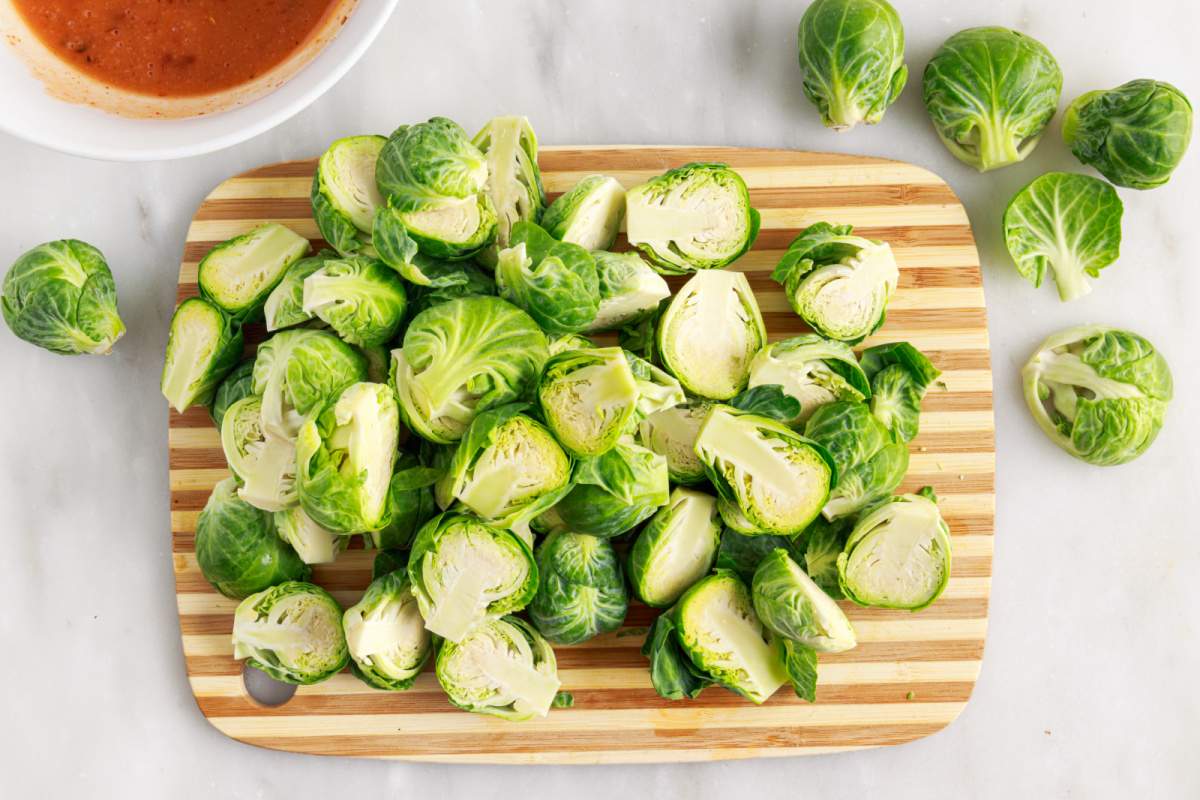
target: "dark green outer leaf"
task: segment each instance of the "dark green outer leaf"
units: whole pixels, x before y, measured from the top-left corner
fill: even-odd
[[[752,386],[729,401],[729,405],[740,410],[780,421],[785,423],[798,417],[801,412],[801,405],[799,401],[783,392],[782,386],[775,384]]]
[[[219,432],[226,410],[238,401],[253,394],[253,376],[254,358],[248,358],[239,363],[232,371],[228,373],[215,392],[210,408],[210,417]]]
[[[670,700],[693,699],[705,688],[713,684],[713,680],[694,665],[691,659],[683,650],[676,638],[675,625],[672,612],[666,612],[656,618],[649,631],[641,649],[642,654],[648,657],[650,662],[649,669],[653,687],[660,696]]]
[[[784,638],[781,642],[784,653],[784,662],[790,681],[797,696],[811,703],[816,700],[817,670],[817,654],[815,650]]]

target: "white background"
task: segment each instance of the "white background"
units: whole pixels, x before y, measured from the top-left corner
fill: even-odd
[[[0,137],[0,268],[40,241],[71,236],[98,244],[113,266],[128,333],[110,358],[55,357],[0,332],[0,794],[6,797],[249,798],[348,797],[631,797],[961,797],[1199,797],[1197,753],[1200,579],[1200,346],[1200,142],[1165,188],[1120,192],[1126,203],[1123,255],[1083,300],[1061,305],[1050,285],[1036,291],[1015,274],[999,235],[1001,209],[1018,188],[1045,170],[1080,168],[1061,143],[1057,119],[1027,162],[981,177],[952,159],[936,138],[920,103],[920,72],[939,42],[961,28],[991,23],[1018,28],[1045,42],[1064,67],[1064,105],[1078,93],[1142,77],[1169,80],[1200,101],[1199,11],[1195,2],[997,2],[993,0],[897,0],[907,31],[911,84],[879,127],[838,135],[824,130],[800,90],[794,31],[805,2],[575,2],[406,0],[366,58],[329,94],[288,123],[231,151],[180,162],[131,166],[83,161]],[[983,258],[996,386],[998,517],[990,630],[981,680],[962,718],[937,736],[905,746],[836,756],[704,765],[591,768],[501,768],[395,764],[277,754],[228,741],[198,713],[185,679],[173,593],[167,492],[166,413],[158,378],[186,224],[199,201],[219,180],[265,162],[316,155],[334,138],[448,114],[470,130],[500,113],[526,113],[546,144],[645,143],[750,145],[854,152],[909,160],[944,175],[968,207]],[[1161,440],[1138,462],[1104,470],[1073,461],[1048,442],[1025,413],[1018,370],[1036,343],[1055,329],[1087,321],[1132,327],[1160,346],[1176,374],[1176,395]]]

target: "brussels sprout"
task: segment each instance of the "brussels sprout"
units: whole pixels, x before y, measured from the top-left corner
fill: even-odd
[[[235,479],[227,478],[215,486],[197,520],[195,536],[196,560],[206,580],[220,593],[231,598],[240,599],[282,582],[308,579],[310,570],[292,548],[278,536],[271,515],[246,503],[237,496]]]
[[[745,584],[733,572],[720,571],[700,580],[685,592],[672,612],[678,641],[695,665],[715,682],[761,705],[788,680],[779,644],[773,641],[755,612],[750,593]]]
[[[221,427],[221,445],[230,469],[239,484],[238,497],[258,508],[272,512],[283,510],[297,503],[295,474],[296,470],[296,447],[292,441],[269,433],[262,426],[262,399],[252,395],[239,401],[228,409]]]
[[[316,524],[299,506],[294,506],[274,513],[274,521],[279,537],[292,546],[305,564],[330,564],[335,562],[337,557],[348,545],[350,538],[329,531]]]
[[[388,522],[381,529],[363,533],[366,546],[382,550],[408,547],[422,525],[438,513],[434,495],[433,485],[441,475],[442,470],[423,465],[418,457],[410,453],[400,452],[389,486]]]
[[[372,580],[359,602],[347,609],[341,619],[354,674],[371,687],[397,692],[410,688],[432,652],[432,637],[425,628],[407,575],[401,571],[393,571]]]
[[[954,157],[982,172],[1020,162],[1033,150],[1056,110],[1062,86],[1062,74],[1057,62],[1045,46],[1030,36],[1001,27],[979,27],[960,31],[944,42],[924,69],[923,100],[938,135]]]
[[[1039,288],[1048,269],[1052,269],[1060,300],[1067,301],[1086,295],[1092,290],[1084,274],[1098,278],[1099,271],[1117,259],[1120,247],[1123,205],[1115,190],[1104,181],[1085,175],[1051,172],[1037,178],[1017,193],[1009,203],[1003,216],[1003,230],[1008,251],[1016,265],[1018,273]]]
[[[793,425],[807,421],[818,408],[838,400],[861,401],[869,398],[871,393],[868,381],[849,346],[841,342],[825,339],[816,334],[804,334],[773,343],[760,350],[751,363],[748,382],[750,387],[779,385],[783,392],[800,403],[800,411],[793,419],[780,420]]]
[[[693,699],[714,682],[712,678],[693,663],[691,658],[683,649],[679,642],[673,613],[663,613],[653,621],[640,652],[648,658],[652,686],[659,695],[670,700]]]
[[[776,549],[761,562],[754,575],[752,585],[752,597],[755,610],[765,626],[776,635],[793,641],[819,652],[843,652],[854,648],[857,643],[855,634],[845,614],[833,599],[823,592],[820,588],[790,556],[786,549]]]
[[[618,344],[624,349],[652,363],[661,363],[658,352],[657,337],[658,322],[662,311],[669,301],[664,301],[656,311],[640,321],[626,325],[618,331]]]
[[[529,315],[499,298],[474,296],[451,300],[426,309],[413,319],[405,333],[402,347],[392,351],[392,381],[398,396],[404,421],[414,432],[431,441],[446,444],[458,441],[478,413],[529,395],[549,355],[546,337]]]
[[[750,584],[759,565],[766,556],[778,549],[786,549],[794,557],[800,557],[804,551],[804,537],[792,538],[767,534],[755,535],[744,535],[727,527],[722,533],[715,563],[717,569],[733,571],[746,583]],[[836,585],[836,573],[834,579]]]
[[[620,563],[609,541],[593,536],[565,531],[555,531],[548,535],[536,550],[540,584],[536,595],[529,606],[529,616],[540,633],[553,644],[577,644],[618,629],[624,621],[628,605],[628,598]]]
[[[853,344],[862,340],[884,324],[887,305],[899,281],[899,270],[889,244],[852,235],[852,226],[818,222],[805,229],[792,242],[770,277],[783,286],[792,309],[821,336]]]
[[[265,431],[281,438],[294,439],[306,415],[329,400],[336,397],[348,386],[367,379],[366,361],[360,353],[331,333],[317,330],[302,329],[279,332],[258,347],[253,378],[253,392],[262,397],[262,422]]]
[[[18,258],[6,273],[0,293],[0,312],[14,334],[25,341],[59,354],[107,354],[126,329],[118,314],[115,284],[110,269],[101,252],[90,244],[77,240],[60,240],[39,245]]]
[[[843,549],[853,520],[847,519],[828,521],[822,517],[814,521],[804,533],[800,553],[793,552],[792,557],[803,564],[807,573],[824,592],[835,599],[841,599],[843,595],[838,581],[837,560]]]
[[[289,684],[310,685],[326,680],[344,668],[350,659],[341,621],[342,610],[335,599],[325,590],[311,583],[288,581],[242,599],[234,614],[233,637],[234,657],[278,680]]]
[[[414,285],[411,279],[408,287],[410,320],[428,308],[455,299],[472,296],[495,296],[497,292],[494,279],[476,266],[466,262],[449,262],[430,259],[418,254],[414,262],[420,264],[421,276],[426,283]]]
[[[599,304],[597,314],[587,327],[588,331],[604,331],[624,327],[656,313],[661,302],[670,296],[670,290],[665,280],[635,252],[613,253],[596,250],[593,254],[598,280]]]
[[[372,581],[398,570],[407,575],[406,568],[409,554],[407,550],[393,548],[379,550],[372,563]]]
[[[360,257],[326,261],[322,267],[304,280],[303,297],[303,310],[325,321],[347,343],[362,346],[382,345],[394,337],[405,317],[407,298],[403,283],[396,273],[378,261]]]
[[[851,515],[890,496],[903,479],[908,469],[909,457],[907,445],[902,441],[894,441],[889,430],[862,402],[839,401],[821,407],[808,421],[805,431],[807,437],[821,445],[830,453],[837,467],[838,481],[823,509],[824,516],[830,520]]]
[[[319,159],[311,188],[311,198],[313,217],[324,239],[343,256],[364,252],[371,254],[371,234],[374,217],[384,200],[376,185],[376,162],[387,138],[379,135],[360,135],[335,140]]]
[[[513,224],[522,220],[536,223],[545,207],[546,199],[537,162],[538,145],[536,135],[527,118],[518,116],[494,117],[477,133],[472,142],[485,156],[488,168],[487,191],[497,217],[495,248],[508,247]]]
[[[304,282],[311,275],[323,267],[326,261],[338,258],[337,254],[330,250],[324,249],[315,255],[301,259],[292,264],[279,282],[267,297],[263,308],[267,330],[271,332],[305,323],[312,319],[314,315],[304,309]]]
[[[421,528],[414,542],[407,570],[427,629],[451,642],[458,642],[482,622],[520,611],[533,599],[538,587],[538,570],[530,548],[513,533],[487,524],[471,516],[449,513],[436,516]]]
[[[712,405],[705,401],[690,401],[652,413],[640,422],[638,433],[639,443],[665,458],[667,462],[670,480],[676,484],[687,485],[699,484],[706,480],[704,465],[695,453],[694,447],[699,431]]]
[[[942,374],[921,352],[907,342],[896,342],[869,347],[862,352],[860,364],[871,385],[871,411],[891,432],[896,440],[906,442],[910,441],[918,435],[921,404],[927,388]]]
[[[438,503],[445,509],[455,499],[486,521],[508,528],[533,518],[556,503],[569,489],[572,461],[546,428],[521,412],[528,407],[523,404],[511,404],[483,412],[476,417],[459,443],[445,475],[436,485]]]
[[[839,583],[845,596],[857,605],[918,611],[932,604],[945,589],[951,570],[951,544],[949,528],[943,520],[935,502],[923,495],[899,495],[863,515],[854,526],[837,561]]]
[[[787,424],[799,417],[801,406],[798,400],[784,392],[780,384],[765,384],[749,388],[728,401],[728,405],[739,410],[765,417]]]
[[[573,531],[609,539],[627,532],[649,517],[669,500],[669,475],[665,458],[632,442],[621,440],[614,448],[599,456],[582,459],[577,463],[571,490],[551,511],[564,527]]]
[[[296,443],[296,483],[301,506],[316,523],[332,531],[347,534],[381,529],[388,523],[390,482],[396,457],[399,432],[399,413],[393,393],[386,385],[362,382],[347,387],[340,395],[309,415],[300,430]]]
[[[699,270],[724,268],[750,249],[757,236],[761,215],[751,206],[748,190],[741,176],[723,163],[692,163],[671,170],[629,190],[626,195],[627,237],[630,244],[640,250],[663,274],[684,274]]]
[[[565,448],[578,456],[596,456],[610,450],[627,429],[635,411],[639,396],[638,386],[624,353],[619,347],[570,350],[550,358],[541,377],[538,390],[539,405],[548,426]]]
[[[1056,333],[1044,340],[1022,370],[1025,396],[1030,411],[1047,436],[1069,454],[1093,464],[1105,466],[1125,463],[1142,454],[1153,443],[1163,424],[1166,408],[1173,395],[1172,375],[1164,357],[1146,339],[1129,331],[1095,325],[1074,327]]]
[[[686,402],[687,397],[679,381],[670,374],[626,350],[624,354],[628,363],[637,388],[636,417],[639,421],[655,413]]]
[[[684,488],[677,488],[672,492],[668,505],[660,508],[641,531],[629,554],[628,569],[632,588],[642,602],[653,607],[667,607],[674,603],[684,591],[711,570],[720,543],[721,525],[714,497],[700,492]]]
[[[238,321],[250,320],[259,315],[268,296],[284,276],[292,264],[304,257],[310,250],[309,241],[280,223],[267,223],[217,245],[198,264],[198,282],[201,295]]]
[[[790,682],[797,696],[811,703],[816,701],[817,669],[817,651],[785,638],[778,641],[782,648],[783,662]]]
[[[238,362],[242,355],[243,335],[240,326],[235,324],[222,310],[201,298],[190,298],[177,306],[171,321],[160,385],[162,393],[172,408],[181,413],[194,405],[205,405],[210,402],[219,384]]]
[[[436,658],[436,677],[452,704],[464,710],[495,716],[511,721],[522,721],[547,714],[554,703],[560,686],[554,650],[529,624],[512,616],[483,622],[462,640],[443,644]]]
[[[456,260],[468,258],[495,240],[497,222],[496,213],[486,192],[488,165],[484,155],[470,142],[462,128],[449,119],[437,117],[423,123],[402,126],[393,133],[381,150],[376,166],[376,179],[379,190],[389,203],[377,213],[393,215],[425,255]]]
[[[769,533],[787,535],[799,533],[820,513],[837,481],[836,464],[822,446],[798,434],[782,423],[725,406],[714,406],[703,424],[695,444],[695,450],[724,504],[720,507],[725,524],[746,534]]]
[[[211,418],[218,430],[220,430],[223,418],[229,407],[238,401],[253,394],[253,375],[254,359],[250,358],[242,361],[231,371],[225,377],[216,389],[209,409]]]
[[[617,237],[618,231],[625,214],[625,190],[616,179],[601,175],[589,175],[578,182],[575,186],[551,203],[542,216],[541,224],[555,239],[576,244],[590,251],[602,251],[611,248]]]
[[[875,124],[881,120],[885,111],[899,96],[907,81],[908,71],[904,63],[904,31],[898,12],[885,0],[815,0],[804,13],[799,26],[798,39],[799,62],[805,76],[802,86],[806,96],[820,111],[825,126],[846,131],[859,123]]]
[[[1170,84],[1139,78],[1112,89],[1087,92],[1072,102],[1065,113],[1062,132],[1065,143],[1082,163],[1093,167],[1115,185],[1136,189],[1149,189],[1166,183],[1182,159],[1190,142],[1193,112],[1191,104],[1183,93]]]
[[[555,240],[535,224],[521,221],[515,224],[511,234],[512,246],[500,252],[495,274],[500,296],[526,311],[547,333],[556,334],[578,332],[588,329],[597,314],[599,303],[599,291],[594,260],[590,253],[577,245]]]
[[[595,343],[587,337],[580,334],[562,334],[549,339],[549,352],[552,357],[571,350],[591,349],[596,347]]]
[[[747,386],[750,362],[767,340],[766,330],[755,298],[745,275],[739,272],[704,271],[696,274],[679,289],[659,319],[657,337],[657,348],[664,367],[674,375],[688,392],[709,399],[728,400]]]

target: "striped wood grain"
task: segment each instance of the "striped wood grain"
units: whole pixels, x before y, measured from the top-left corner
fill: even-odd
[[[943,372],[943,381],[928,394],[903,492],[933,485],[953,535],[953,569],[947,592],[921,614],[843,605],[854,623],[861,644],[849,653],[822,656],[817,702],[809,706],[784,689],[759,708],[720,688],[709,689],[693,702],[667,702],[654,694],[639,646],[655,612],[634,604],[623,629],[579,646],[557,648],[562,687],[575,695],[574,708],[553,710],[546,719],[514,724],[452,709],[428,670],[407,693],[376,692],[345,672],[318,686],[303,687],[282,707],[264,708],[248,696],[229,641],[235,604],[208,587],[196,564],[193,547],[196,518],[214,484],[227,475],[217,434],[203,408],[171,415],[169,437],[171,521],[178,604],[187,672],[200,709],[215,727],[237,740],[270,748],[309,753],[459,762],[552,763],[683,761],[807,754],[903,743],[935,733],[958,716],[970,697],[983,658],[993,549],[994,459],[992,389],[985,307],[978,258],[966,213],[949,187],[934,174],[909,164],[862,157],[777,150],[649,147],[545,148],[540,158],[547,191],[554,197],[593,171],[613,175],[627,187],[688,161],[726,161],[744,176],[764,224],[754,248],[734,266],[748,273],[773,340],[806,330],[768,274],[799,229],[818,220],[854,224],[859,234],[889,241],[901,266],[901,280],[884,328],[864,344],[906,339],[927,353]],[[308,202],[313,160],[266,166],[221,183],[201,205],[188,232],[180,273],[178,299],[196,295],[196,263],[214,244],[266,220],[282,221],[320,245]],[[344,605],[353,603],[369,581],[371,552],[353,548],[313,573]],[[248,348],[262,339],[262,330],[249,330]]]

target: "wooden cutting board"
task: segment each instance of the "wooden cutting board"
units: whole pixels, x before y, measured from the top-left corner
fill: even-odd
[[[203,408],[169,416],[169,455],[173,549],[182,640],[189,680],[200,709],[213,725],[234,740],[293,752],[423,760],[501,763],[569,763],[688,761],[816,753],[903,743],[936,733],[957,717],[971,695],[983,658],[993,549],[994,435],[989,345],[979,262],[967,215],[950,188],[937,176],[914,165],[872,158],[780,150],[678,147],[544,148],[540,160],[547,191],[555,197],[588,173],[611,174],[628,187],[687,161],[724,161],[740,171],[762,216],[762,230],[752,251],[733,266],[748,273],[773,340],[806,330],[768,274],[798,230],[818,220],[853,224],[858,234],[890,242],[901,267],[900,287],[889,308],[886,326],[865,344],[905,339],[927,353],[942,371],[944,384],[928,394],[903,492],[933,485],[953,535],[953,572],[944,596],[922,613],[866,609],[842,602],[857,631],[860,646],[847,653],[821,656],[817,703],[809,705],[785,687],[760,708],[721,688],[709,688],[694,702],[668,702],[654,694],[640,647],[653,611],[632,605],[624,629],[578,646],[557,648],[559,675],[576,704],[536,721],[513,723],[453,709],[428,670],[407,693],[372,691],[347,671],[320,685],[303,687],[283,706],[264,708],[245,693],[242,664],[233,659],[230,639],[235,602],[211,590],[197,567],[193,547],[196,518],[213,486],[227,475],[217,432]],[[280,221],[320,245],[307,198],[315,160],[277,163],[221,183],[201,205],[189,230],[179,280],[179,300],[196,295],[196,264],[212,245],[265,221]],[[355,602],[369,580],[373,552],[354,548],[313,574],[345,606]],[[261,341],[262,331],[249,331],[248,342]]]

